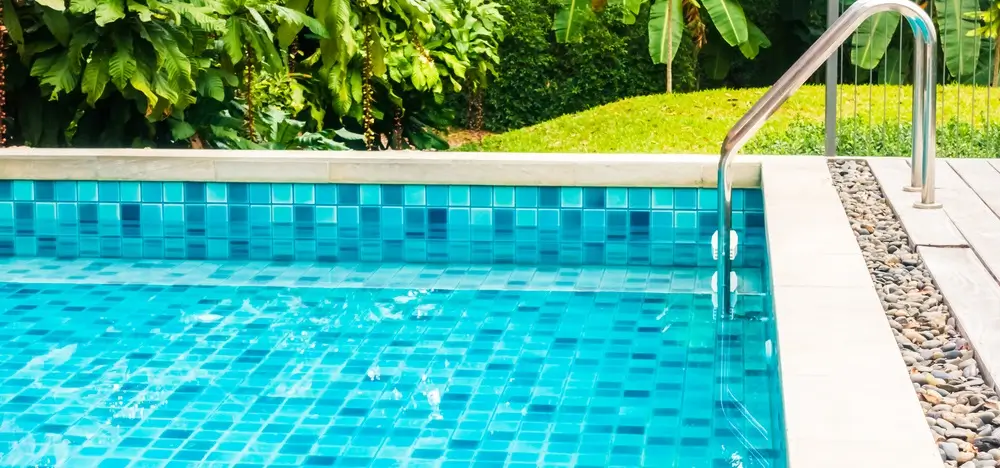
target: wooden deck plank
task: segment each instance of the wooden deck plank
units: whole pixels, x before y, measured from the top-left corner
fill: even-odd
[[[913,245],[938,246],[965,246],[969,244],[943,210],[923,210],[912,207],[914,203],[919,200],[919,194],[902,191],[903,187],[909,184],[910,176],[910,169],[905,158],[869,158],[867,161],[883,190],[890,205],[902,221]]]
[[[986,204],[994,214],[1000,215],[1000,171],[996,170],[989,160],[979,159],[954,159],[945,161]]]
[[[1000,275],[1000,219],[959,176],[949,164],[939,164],[937,176],[944,188],[938,190],[937,200],[943,204],[943,210],[962,234],[994,277]]]
[[[995,332],[1000,329],[1000,287],[971,249],[965,248],[950,248],[918,247],[918,251],[940,289],[947,303],[951,308],[962,334],[969,339],[977,355],[977,359],[986,375],[985,379],[992,384],[992,378],[1000,374],[1000,333]]]

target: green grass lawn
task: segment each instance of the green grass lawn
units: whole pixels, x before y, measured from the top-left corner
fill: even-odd
[[[766,89],[719,89],[683,94],[665,94],[631,98],[571,115],[567,115],[533,126],[483,138],[482,143],[463,145],[460,150],[518,152],[680,153],[696,153],[717,154],[724,136],[745,112],[762,96]],[[757,137],[748,144],[747,151],[772,152],[770,140],[783,140],[777,147],[797,151],[815,147],[815,142],[788,145],[788,135],[809,132],[811,141],[818,130],[821,139],[824,114],[824,86],[804,86],[768,121]],[[879,128],[896,127],[898,122],[909,123],[911,108],[911,88],[890,86],[842,86],[838,97],[839,117],[857,122],[886,123]],[[988,101],[985,87],[939,87],[938,121],[959,120],[968,124],[975,118],[975,126],[985,126],[988,105],[995,121],[1000,119],[1000,90],[991,90]]]

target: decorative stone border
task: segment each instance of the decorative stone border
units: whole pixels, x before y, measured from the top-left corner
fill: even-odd
[[[873,173],[863,160],[830,160],[829,168],[857,241],[863,252],[867,268],[874,283],[903,360],[908,368],[913,388],[917,395],[945,466],[967,468],[995,467],[1000,463],[1000,398],[986,383],[967,340],[961,336],[954,318],[919,254],[911,249],[909,239],[900,222],[888,203]]]

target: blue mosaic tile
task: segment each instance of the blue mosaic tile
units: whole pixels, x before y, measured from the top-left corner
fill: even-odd
[[[716,226],[715,190],[687,188],[640,188],[460,186],[246,183],[70,181],[0,181],[0,256],[17,256],[325,261],[343,261],[579,265],[712,266],[709,240]],[[760,267],[765,262],[763,204],[760,190],[735,190],[733,223],[742,240],[737,266]]]
[[[658,467],[783,466],[782,431],[772,321],[762,294],[740,303],[738,317],[721,329],[713,318],[710,294],[675,291],[684,274],[694,280],[699,274],[682,270],[469,266],[486,277],[501,273],[509,282],[541,275],[566,275],[573,285],[564,290],[523,290],[471,288],[296,287],[14,282],[0,283],[0,466],[201,466],[447,466]],[[38,279],[55,271],[92,280],[112,271],[127,271],[134,278],[152,278],[156,272],[185,275],[206,262],[136,262],[121,270],[119,262],[102,260],[59,262],[26,259],[8,261],[6,274]],[[666,291],[581,291],[575,275],[639,279],[666,272],[675,276]],[[216,265],[211,274],[276,278],[287,275],[298,281],[321,274],[316,265],[278,265],[235,262]],[[409,271],[415,280],[425,276],[470,277],[446,273],[453,267],[400,265],[395,272]],[[392,268],[360,265],[349,275]],[[720,398],[722,384],[741,404]]]

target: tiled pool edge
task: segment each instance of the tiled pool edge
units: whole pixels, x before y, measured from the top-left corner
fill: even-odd
[[[518,184],[636,187],[709,187],[715,185],[718,157],[710,155],[521,153],[477,153],[392,151],[372,153],[362,152],[321,152],[206,150],[100,149],[19,148],[0,149],[0,179],[47,180],[127,180],[211,182],[295,182],[411,184],[514,185]],[[740,188],[760,187],[760,157],[746,156],[733,164],[734,186]]]
[[[874,466],[940,467],[942,463],[919,406],[864,261],[830,177],[825,158],[813,157],[765,158],[761,168],[768,248],[770,253],[774,309],[778,339],[785,420],[788,465],[792,468],[815,467]],[[877,421],[877,427],[867,427],[866,421]]]

